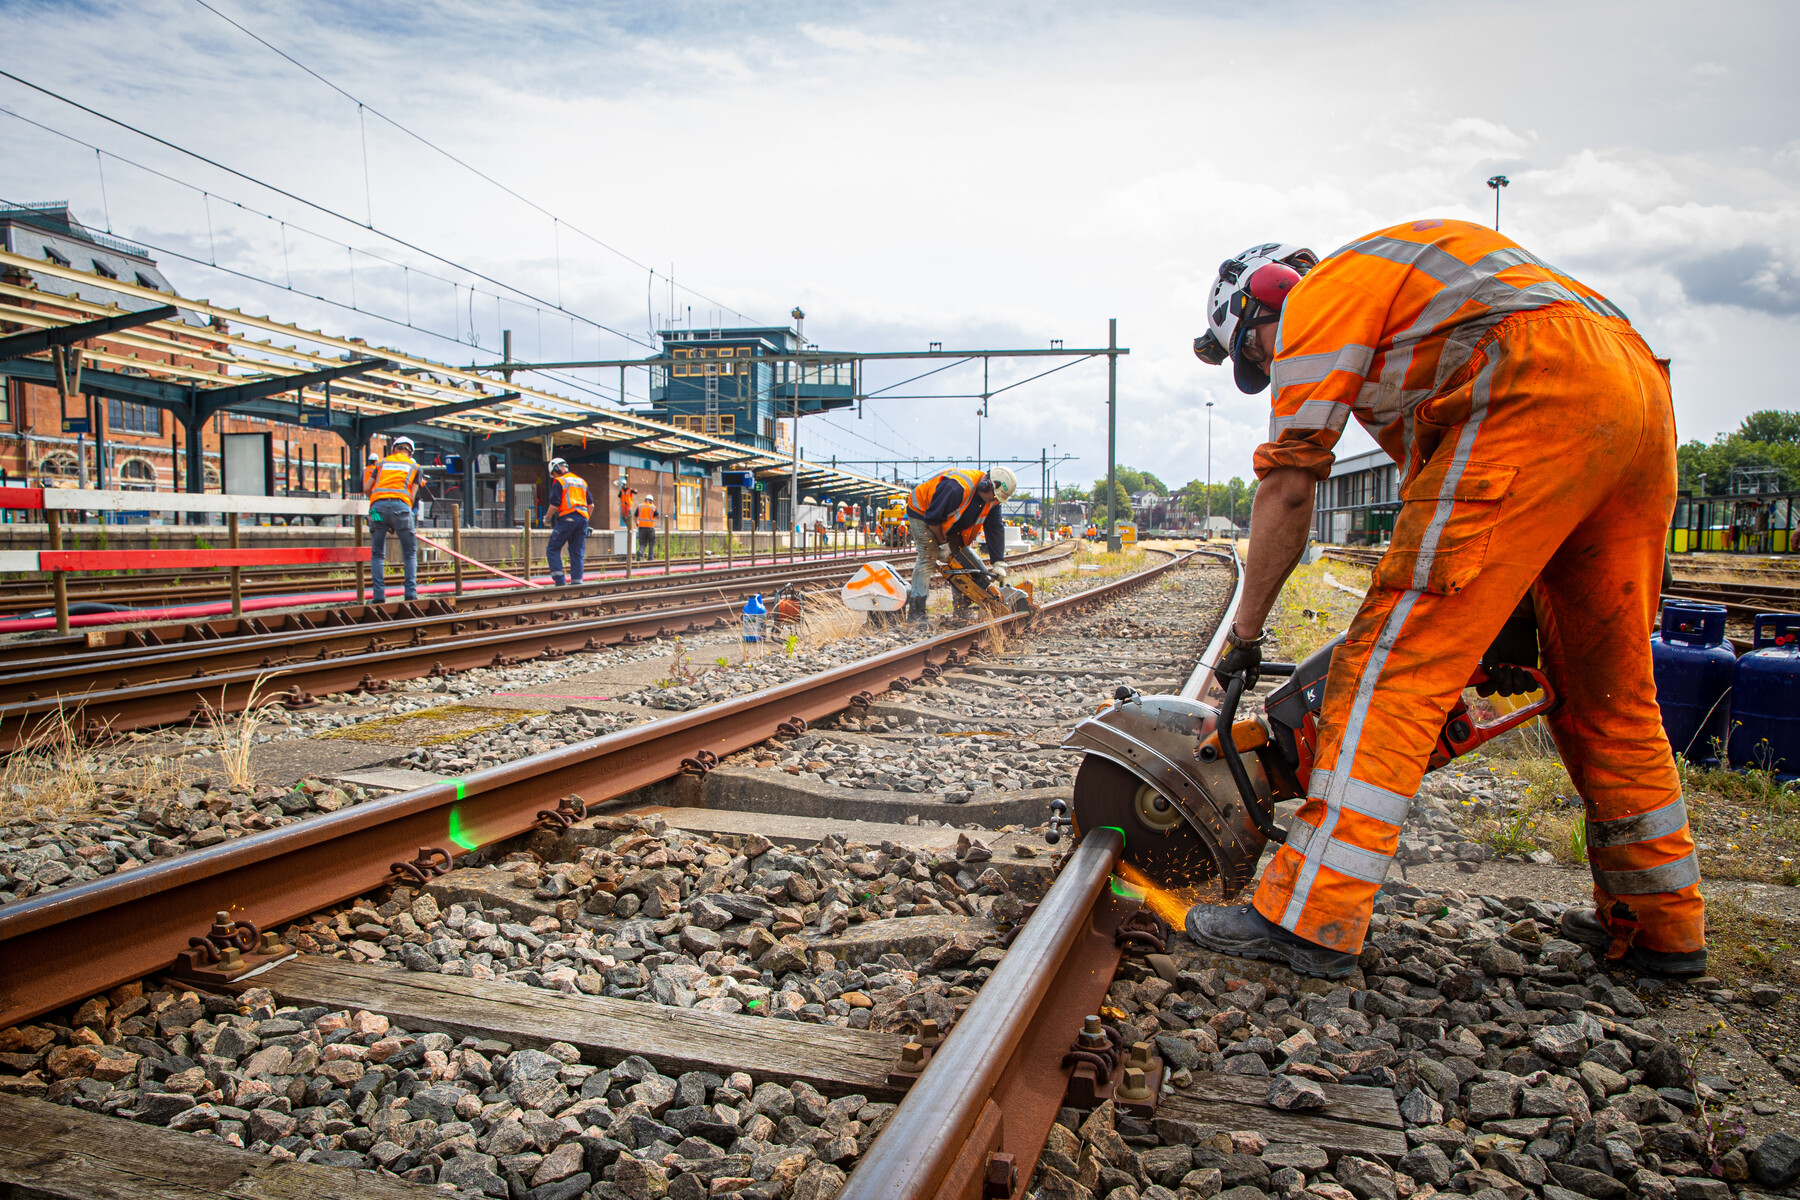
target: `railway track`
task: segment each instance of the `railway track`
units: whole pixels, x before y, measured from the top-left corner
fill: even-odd
[[[716,756],[790,737],[839,713],[960,711],[1036,675],[1086,671],[1148,684],[1171,667],[1172,640],[1132,618],[1108,624],[1108,605],[1200,556],[1187,555],[1051,604],[1032,626],[1014,616],[992,630],[958,629],[799,682],[0,909],[0,1028],[162,968],[193,939],[184,985],[233,1000],[183,1001],[157,982],[157,1026],[184,1050],[230,1052],[211,1030],[262,1030],[262,1052],[218,1077],[213,1102],[142,1088],[132,1138],[120,1140],[101,1089],[67,1078],[44,1093],[62,1103],[0,1093],[0,1182],[40,1195],[298,1195],[424,1196],[416,1181],[547,1199],[594,1195],[816,1197],[1022,1197],[1041,1155],[1069,1149],[1052,1124],[1068,1106],[1146,1133],[1155,1114],[1172,1130],[1258,1127],[1267,1141],[1393,1161],[1407,1148],[1388,1090],[1327,1084],[1330,1111],[1301,1116],[1264,1108],[1261,1083],[1221,1074],[1186,1093],[1170,1089],[1155,1045],[1122,1043],[1110,997],[1174,971],[1160,927],[1114,878],[1122,835],[1098,829],[1070,852],[991,970],[943,969],[976,989],[947,1034],[935,1020],[909,1020],[902,1030],[787,1020],[553,990],[309,955],[278,948],[280,924],[386,886],[426,904],[436,871],[420,843],[439,851],[557,842],[630,848],[683,845],[654,817],[593,816],[686,769],[704,778]],[[954,831],[870,825],[881,859],[957,866],[968,840]],[[359,1032],[328,1072],[307,1049],[306,1021]],[[817,821],[813,842],[861,862],[872,852],[844,842],[843,822]],[[285,1074],[290,1098],[274,1107],[264,1083],[279,1057]],[[1217,643],[1202,652],[1184,629],[1197,693]],[[268,1155],[191,1134],[239,1129]],[[358,1122],[385,1107],[394,1123],[360,1134]],[[476,1059],[497,1073],[477,1104]],[[431,1129],[413,1149],[397,1122]],[[405,1178],[345,1170],[380,1163]],[[694,812],[694,829],[732,816]],[[697,952],[706,939],[665,938]],[[202,940],[213,911],[226,923]]]
[[[65,639],[48,654],[0,659],[0,749],[22,745],[40,720],[78,713],[78,723],[120,733],[232,713],[251,703],[253,688],[265,699],[279,691],[288,707],[309,706],[317,694],[386,690],[389,681],[546,659],[727,626],[751,592],[831,587],[843,578],[845,560],[710,572],[704,584],[690,577],[653,584],[642,578],[561,589],[548,600],[539,592],[492,593],[455,603],[443,599],[349,613],[288,613],[279,625],[255,616],[231,621],[230,636],[193,623],[119,633],[120,644],[88,649],[76,639]],[[1053,547],[1014,561],[1025,567],[1055,563],[1072,551]],[[900,556],[885,552],[852,562],[892,560]]]
[[[187,570],[109,574],[67,573],[70,602],[97,602],[136,607],[151,607],[177,592],[183,603],[230,599],[230,583],[216,573]],[[340,565],[325,564],[317,566],[296,566],[244,571],[241,594],[247,597],[274,596],[328,590],[355,590],[356,573]],[[55,597],[41,578],[0,580],[0,619],[23,612],[50,607]],[[608,554],[590,554],[586,561],[588,573],[622,571],[629,565],[635,574],[661,574],[665,560],[644,561]],[[416,577],[421,587],[453,586],[456,576],[453,564],[420,562]],[[698,569],[702,560],[695,557],[674,557],[667,562],[673,572]],[[465,568],[465,580],[479,582],[478,568]],[[517,561],[492,564],[510,572],[519,570]],[[816,560],[817,555],[802,551],[793,561]],[[722,556],[710,555],[705,562],[716,565]],[[771,560],[766,551],[756,557],[765,564]],[[444,531],[425,530],[424,535],[436,537]],[[541,559],[533,563],[539,573],[545,568]],[[845,556],[856,552],[848,549],[834,552]],[[775,561],[788,562],[788,556],[780,554]],[[750,566],[750,555],[737,556]]]

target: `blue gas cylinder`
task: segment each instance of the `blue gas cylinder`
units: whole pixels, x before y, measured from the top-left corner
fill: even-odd
[[[747,643],[761,642],[766,611],[761,594],[752,594],[746,602],[742,610],[743,641]]]
[[[1783,780],[1800,776],[1800,614],[1764,613],[1754,616],[1753,648],[1738,660],[1732,698],[1732,730],[1729,745],[1731,764],[1770,770]]]
[[[1724,698],[1733,685],[1737,657],[1725,641],[1726,610],[1723,606],[1669,600],[1664,606],[1660,631],[1651,636],[1656,691],[1664,729],[1674,751],[1691,762],[1716,765],[1728,733],[1730,710]]]

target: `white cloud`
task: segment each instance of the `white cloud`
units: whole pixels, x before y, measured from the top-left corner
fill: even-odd
[[[909,39],[875,34],[855,29],[823,26],[811,23],[802,23],[798,28],[808,39],[827,48],[857,53],[877,52],[881,53],[922,54],[925,47]]]
[[[1120,318],[1120,458],[1178,483],[1204,474],[1210,398],[1215,479],[1244,474],[1266,427],[1266,396],[1239,396],[1225,371],[1201,367],[1189,349],[1217,262],[1269,236],[1331,249],[1371,229],[1423,215],[1491,220],[1490,174],[1512,177],[1501,201],[1505,231],[1624,304],[1659,351],[1675,355],[1683,435],[1709,437],[1754,408],[1791,405],[1800,154],[1774,54],[1795,22],[1780,5],[1753,5],[1767,38],[1727,38],[1707,13],[1660,0],[1570,7],[1562,0],[1379,9],[1300,2],[1257,12],[1060,5],[805,5],[782,27],[749,9],[560,7],[452,0],[416,11],[234,0],[233,15],[520,192],[701,294],[676,293],[673,310],[707,322],[718,305],[772,320],[800,302],[821,344],[866,348],[1103,343],[1107,316]],[[40,40],[93,47],[44,81],[362,219],[366,196],[356,108],[179,0],[88,6],[20,1]],[[668,319],[667,281],[574,234],[370,118],[368,195],[378,224],[632,334]],[[213,206],[214,234],[198,197],[122,168],[108,180],[118,230],[186,247],[348,301],[344,250],[246,216]],[[511,327],[522,353],[642,353],[561,315],[428,278],[358,265],[358,301],[493,345]],[[995,398],[982,447],[1033,458],[1052,443],[1083,455],[1062,477],[1090,480],[1104,469],[1105,367],[1089,362]],[[904,453],[957,454],[976,442],[972,400],[882,400],[802,434],[809,448],[870,457],[869,437]],[[72,199],[84,215],[101,211],[93,156],[0,119],[0,196]],[[478,351],[195,268],[169,269],[189,293],[466,362]],[[346,241],[378,241],[5,85],[2,103]],[[980,370],[946,371],[904,391],[979,392]],[[992,387],[1038,368],[997,363]],[[103,67],[127,54],[144,68],[124,77]]]

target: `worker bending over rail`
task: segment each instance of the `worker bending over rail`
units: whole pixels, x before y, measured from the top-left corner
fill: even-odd
[[[997,567],[996,575],[1004,579],[1005,538],[1000,505],[1016,490],[1016,478],[1008,468],[996,467],[987,472],[962,469],[947,471],[925,480],[914,489],[907,510],[908,527],[917,549],[907,601],[907,621],[917,624],[927,623],[926,607],[933,560],[948,563],[951,544],[966,547],[972,543],[977,532],[982,531],[990,563]]]
[[[377,604],[385,603],[385,547],[388,533],[392,532],[398,540],[403,559],[404,599],[410,602],[417,599],[417,541],[413,506],[422,480],[423,470],[413,459],[414,441],[409,437],[401,436],[391,440],[387,457],[377,460],[372,456],[364,476],[364,490],[370,500],[371,564],[373,602]]]
[[[547,495],[547,508],[555,517],[546,550],[551,576],[557,586],[564,584],[562,550],[566,544],[569,555],[570,580],[575,584],[582,584],[585,561],[585,542],[589,531],[590,499],[586,482],[571,471],[566,461],[560,458],[553,458],[548,466],[551,474]]]
[[[1255,453],[1258,487],[1240,607],[1219,670],[1256,681],[1267,613],[1308,542],[1316,481],[1328,478],[1339,433],[1353,414],[1402,468],[1401,510],[1364,602],[1330,668],[1308,796],[1247,907],[1191,909],[1189,935],[1214,952],[1279,961],[1316,976],[1347,974],[1363,943],[1372,905],[1447,712],[1480,663],[1505,693],[1527,690],[1530,677],[1504,668],[1540,664],[1564,705],[1546,720],[1586,810],[1595,909],[1565,913],[1561,933],[1623,966],[1675,976],[1704,973],[1706,949],[1699,869],[1674,759],[1659,718],[1649,641],[1677,482],[1668,372],[1616,305],[1493,231],[1467,222],[1427,219],[1371,233],[1319,262],[1309,249],[1269,242],[1222,264],[1196,354],[1213,365],[1231,358],[1238,388],[1251,394],[1274,382],[1269,440]]]

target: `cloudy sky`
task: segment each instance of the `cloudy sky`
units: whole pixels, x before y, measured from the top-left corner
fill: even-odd
[[[462,363],[495,359],[499,327],[512,327],[519,357],[630,357],[666,321],[781,323],[796,304],[821,347],[870,350],[1103,345],[1111,316],[1121,331],[1119,458],[1177,484],[1207,474],[1207,400],[1214,401],[1213,478],[1244,474],[1266,427],[1266,396],[1244,397],[1189,352],[1219,260],[1271,238],[1330,250],[1374,228],[1424,216],[1493,220],[1489,175],[1506,173],[1502,230],[1624,306],[1659,353],[1673,356],[1682,437],[1709,439],[1757,408],[1800,406],[1800,93],[1792,74],[1800,7],[1781,3],[1366,3],[1012,4],[525,4],[507,0],[406,4],[208,2],[356,99],[310,76],[193,0],[77,4],[0,0],[0,17],[30,52],[6,55],[5,70],[254,178],[252,183],[0,77],[0,201],[69,199],[87,222],[152,245],[182,292]],[[1061,478],[1086,482],[1105,470],[1105,368],[1096,360],[996,396],[979,433],[986,456],[1074,453]],[[972,454],[978,422],[970,399],[884,399],[804,426],[809,458]],[[894,393],[980,391],[979,371],[946,372]],[[1041,359],[994,364],[992,388],[1044,368]],[[615,374],[555,382],[616,389]],[[912,374],[894,368],[868,378],[872,390]],[[1341,451],[1372,444],[1353,431]]]

